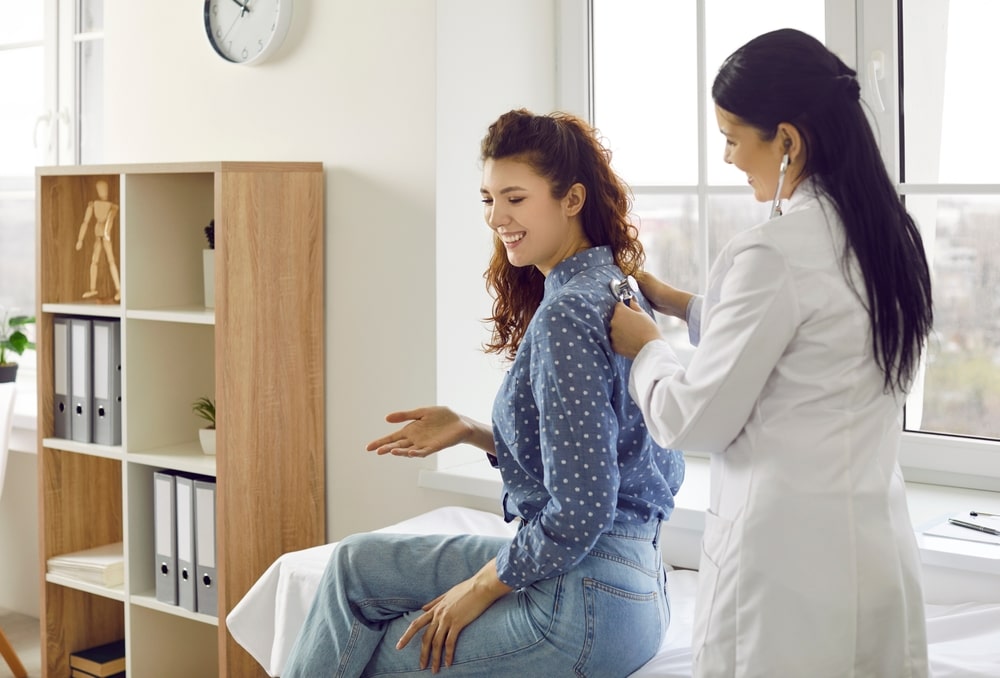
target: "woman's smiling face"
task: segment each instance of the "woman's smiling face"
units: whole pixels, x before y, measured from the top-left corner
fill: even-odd
[[[582,185],[574,184],[563,198],[553,198],[551,182],[535,172],[531,164],[520,158],[486,159],[484,164],[481,190],[485,221],[504,245],[509,263],[517,267],[533,265],[546,275],[561,261],[589,246],[578,216],[585,197]]]
[[[773,199],[778,182],[779,170],[784,149],[777,134],[773,140],[763,140],[758,130],[731,113],[716,106],[716,116],[720,130],[726,139],[724,161],[734,166],[747,174],[748,181],[753,188],[755,200],[766,202]],[[782,198],[790,195],[792,186],[788,184]]]

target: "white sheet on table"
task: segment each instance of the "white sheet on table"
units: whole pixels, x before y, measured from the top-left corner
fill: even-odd
[[[234,638],[263,666],[270,676],[279,676],[314,596],[334,543],[282,555],[261,577],[227,617],[226,623]],[[931,676],[935,678],[1000,678],[1000,604],[961,604],[957,605],[926,605]],[[629,678],[688,678],[691,674],[691,636],[697,573],[689,570],[668,571],[668,587],[671,603],[671,623],[658,654]],[[493,514],[459,507],[445,507],[376,531],[421,534],[449,534],[464,533],[511,536],[514,528]]]

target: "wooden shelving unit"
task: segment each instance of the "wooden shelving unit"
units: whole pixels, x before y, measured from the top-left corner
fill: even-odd
[[[42,659],[44,676],[68,677],[71,652],[125,636],[128,674],[145,678],[160,676],[265,676],[263,669],[229,636],[223,619],[259,576],[282,553],[321,544],[325,539],[323,301],[323,169],[321,163],[198,163],[43,167],[36,172],[38,239],[38,377]],[[217,477],[217,552],[219,615],[215,617],[158,602],[154,594],[153,472],[167,468]],[[60,314],[121,319],[122,350],[122,445],[112,447],[54,438],[53,317]],[[111,239],[122,282],[119,302],[108,269],[100,271],[97,298],[80,299],[89,284],[93,232],[91,225],[82,250],[75,249],[79,227],[98,180],[109,184],[108,200],[121,207]],[[125,586],[104,588],[45,574],[45,562],[52,556],[118,541],[124,541]],[[200,422],[190,410],[193,399],[212,393],[217,403],[217,456],[202,455],[198,442]],[[213,217],[216,225],[215,308],[204,307],[202,272],[203,229]]]

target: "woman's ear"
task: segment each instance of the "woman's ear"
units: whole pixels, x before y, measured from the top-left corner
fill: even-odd
[[[798,164],[801,165],[801,157],[804,150],[803,140],[798,128],[790,123],[783,122],[778,124],[776,138],[779,143],[783,154],[787,153],[789,156],[790,164],[794,165]]]
[[[580,183],[574,183],[569,189],[563,201],[567,216],[576,216],[582,209],[585,203],[586,197],[586,188]]]

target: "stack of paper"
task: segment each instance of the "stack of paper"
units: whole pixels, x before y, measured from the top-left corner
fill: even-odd
[[[924,534],[955,539],[1000,545],[1000,516],[971,512],[964,512],[955,514],[925,530]]]
[[[121,586],[124,582],[123,547],[122,541],[93,548],[52,557],[47,562],[47,572],[53,574],[75,579],[87,583],[108,587]]]

